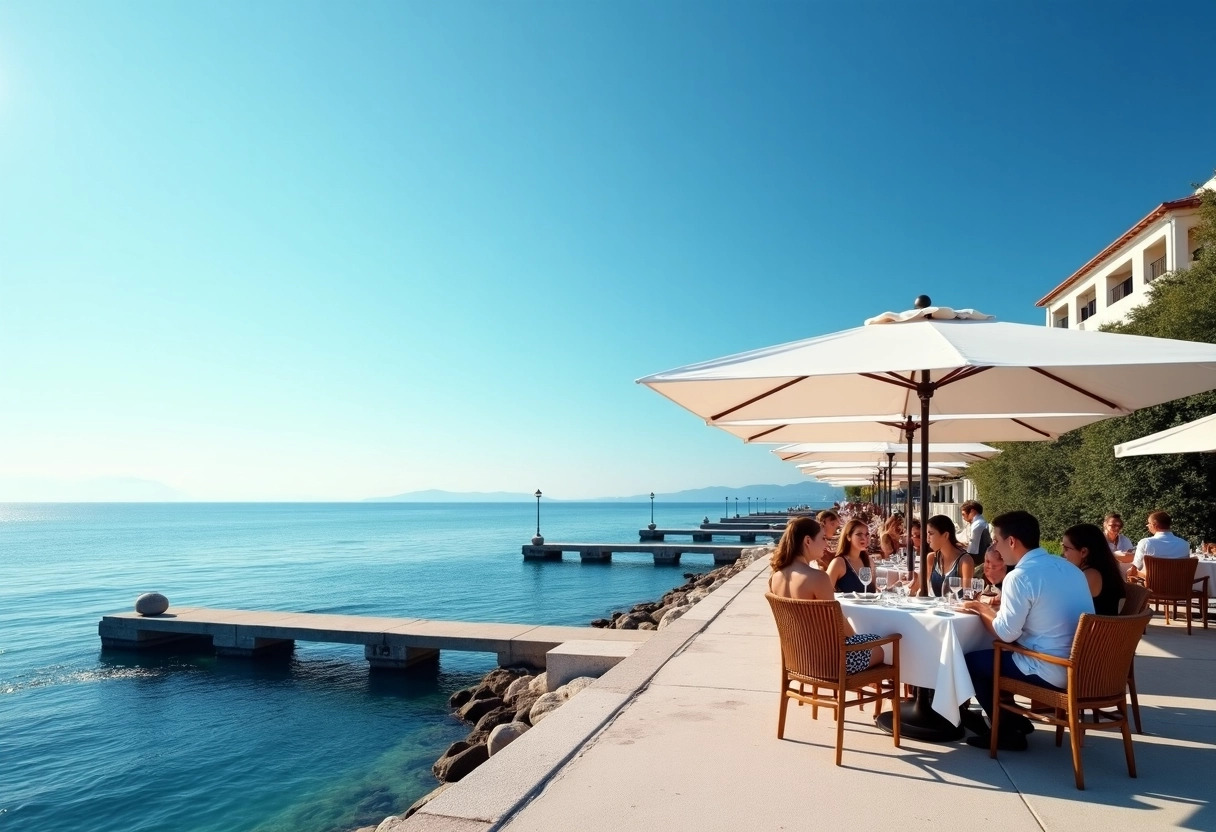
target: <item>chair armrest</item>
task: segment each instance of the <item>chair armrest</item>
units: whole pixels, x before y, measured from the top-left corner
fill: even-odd
[[[1065,667],[1071,667],[1072,663],[1069,659],[1065,659],[1039,652],[1033,651],[1015,644],[1011,644],[997,640],[993,642],[994,647],[998,653],[1003,650],[1019,654],[1049,663]]]
[[[859,644],[844,645],[845,649],[849,651],[855,651],[864,648],[870,648],[887,644],[895,644],[902,638],[902,634],[897,633]]]

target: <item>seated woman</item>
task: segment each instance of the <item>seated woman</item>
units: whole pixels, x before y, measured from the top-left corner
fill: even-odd
[[[855,517],[847,522],[841,535],[837,553],[828,566],[827,575],[834,582],[836,592],[873,592],[875,587],[873,571],[868,551],[871,535],[868,525]],[[862,568],[870,569],[870,581],[863,583],[859,575]]]
[[[880,544],[882,557],[889,560],[895,557],[902,547],[904,535],[902,517],[896,515],[889,519],[880,538]]]
[[[974,572],[974,561],[957,539],[955,526],[952,520],[944,515],[935,515],[926,521],[926,533],[930,550],[928,568],[933,595],[942,596],[944,586],[948,588],[948,579],[956,577],[960,579],[960,586],[969,588]]]
[[[769,581],[769,591],[781,597],[808,600],[834,600],[832,583],[827,574],[814,566],[822,554],[826,538],[818,522],[808,517],[799,517],[790,522],[770,562],[772,570]],[[846,651],[846,672],[854,673],[882,663],[883,655],[881,648]],[[853,646],[881,638],[875,634],[855,634],[846,620],[842,620],[842,627],[846,635],[846,645]]]
[[[1089,586],[1097,615],[1118,615],[1126,594],[1125,584],[1115,556],[1111,550],[1101,529],[1095,525],[1084,523],[1069,527],[1063,534],[1062,545],[1064,557],[1083,571]]]

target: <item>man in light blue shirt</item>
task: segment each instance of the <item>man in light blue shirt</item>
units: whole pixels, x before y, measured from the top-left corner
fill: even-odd
[[[1005,576],[999,610],[975,601],[966,602],[963,608],[980,616],[987,629],[999,640],[1012,642],[1033,651],[1067,659],[1081,614],[1094,612],[1093,601],[1083,572],[1062,557],[1055,557],[1039,547],[1040,531],[1037,519],[1022,510],[1000,515],[991,522],[993,545],[1007,566],[1017,566]],[[1068,679],[1064,667],[1021,655],[1003,653],[1000,675],[1063,689]],[[993,650],[969,652],[965,657],[977,700],[990,721],[993,704]],[[1014,714],[1002,715],[998,747],[1004,750],[1024,750],[1033,725],[1026,717]],[[975,712],[963,712],[963,724],[978,734],[967,743],[988,749],[990,740],[986,724]]]

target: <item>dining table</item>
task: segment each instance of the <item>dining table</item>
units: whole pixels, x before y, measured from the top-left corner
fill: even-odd
[[[954,741],[962,736],[959,709],[975,693],[965,662],[965,653],[992,648],[993,638],[977,615],[942,605],[936,598],[907,598],[888,605],[875,598],[842,593],[836,595],[845,616],[856,633],[870,633],[882,636],[900,633],[900,682],[917,687],[915,700],[901,704],[901,733],[913,739],[932,741]],[[890,716],[889,712],[879,717],[879,728],[890,731]],[[890,661],[889,644],[886,659]]]
[[[1201,556],[1197,558],[1197,564],[1195,576],[1196,580],[1200,579],[1204,577],[1208,577],[1207,588],[1208,593],[1206,597],[1210,600],[1216,590],[1216,558],[1209,556]]]

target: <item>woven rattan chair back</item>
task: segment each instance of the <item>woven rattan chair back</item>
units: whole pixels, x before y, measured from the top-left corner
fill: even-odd
[[[841,670],[843,636],[841,607],[837,601],[818,601],[784,598],[767,593],[779,634],[783,659],[786,670],[805,677],[834,680],[838,678]]]
[[[1075,635],[1070,658],[1075,667],[1073,685],[1077,699],[1120,699],[1124,694],[1134,653],[1152,613],[1146,611],[1136,615],[1102,616],[1088,614],[1082,615]]]
[[[1196,558],[1160,558],[1147,555],[1144,559],[1145,569],[1145,585],[1151,595],[1159,599],[1189,600],[1191,594],[1198,562]]]
[[[1125,599],[1119,614],[1124,616],[1138,615],[1148,607],[1148,590],[1143,586],[1136,584],[1130,583],[1125,586]]]

